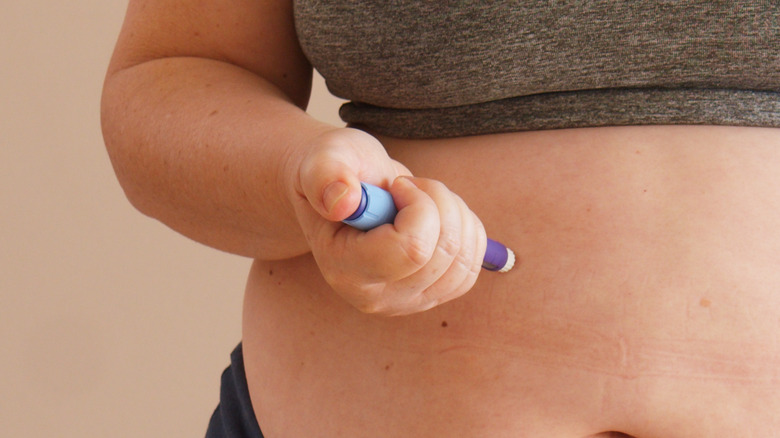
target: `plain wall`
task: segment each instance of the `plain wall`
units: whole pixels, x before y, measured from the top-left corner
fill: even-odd
[[[241,300],[250,260],[213,250],[183,237],[131,208],[116,180],[103,145],[99,122],[99,101],[104,73],[121,25],[126,3],[107,0],[31,0],[4,2],[0,16],[0,437],[203,437],[209,417],[217,404],[220,374],[229,361],[229,353],[240,340]],[[310,110],[315,117],[341,125],[335,113],[340,102],[329,95],[318,77]]]

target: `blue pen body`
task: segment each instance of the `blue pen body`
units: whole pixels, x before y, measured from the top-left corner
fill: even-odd
[[[395,217],[397,212],[392,196],[389,192],[378,187],[365,183],[361,183],[362,191],[361,203],[354,213],[343,222],[355,228],[366,231],[387,223],[393,223]]]

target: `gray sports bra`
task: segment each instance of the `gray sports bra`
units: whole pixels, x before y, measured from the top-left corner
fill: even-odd
[[[339,110],[344,121],[384,135],[413,138],[447,137],[526,130],[615,125],[658,124],[709,124],[780,127],[780,0],[667,0],[645,1],[601,0],[496,1],[384,0],[294,0],[297,34],[306,56],[325,79],[331,93],[350,101]]]

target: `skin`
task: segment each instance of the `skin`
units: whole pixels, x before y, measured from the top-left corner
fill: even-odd
[[[486,241],[481,223],[458,196],[436,181],[414,178],[395,183],[399,176],[412,176],[402,164],[390,158],[376,138],[354,129],[330,127],[309,117],[303,111],[310,88],[311,69],[297,47],[292,26],[290,4],[282,2],[243,2],[226,7],[197,1],[131,1],[106,80],[102,110],[105,141],[119,180],[132,203],[141,211],[159,219],[181,233],[213,247],[262,260],[285,259],[312,251],[329,283],[347,300],[366,312],[395,315],[421,311],[465,293],[475,283]],[[360,202],[360,179],[389,189],[398,203],[399,215],[394,227],[385,227],[367,236],[334,222],[347,218]]]
[[[245,294],[243,340],[248,382],[255,412],[265,436],[430,436],[555,437],[618,436],[617,432],[639,437],[773,436],[780,428],[780,302],[777,263],[780,258],[780,134],[774,129],[690,126],[622,127],[519,133],[420,142],[378,137],[358,130],[330,127],[305,115],[312,71],[296,42],[289,3],[279,1],[197,2],[178,0],[132,0],[105,83],[102,116],[106,144],[118,177],[132,205],[185,235],[212,247],[255,258]],[[396,223],[363,233],[338,223],[358,206],[360,179],[390,189],[400,209]],[[507,275],[480,272],[486,230],[518,253],[519,265]]]
[[[430,310],[400,318],[379,318],[361,313],[333,294],[321,276],[309,274],[317,266],[310,255],[283,261],[254,263],[247,288],[244,313],[244,350],[255,410],[263,428],[278,436],[297,436],[316,431],[326,436],[358,436],[368,428],[379,436],[418,436],[581,437],[614,430],[638,437],[772,436],[779,428],[780,397],[779,286],[780,235],[778,133],[770,128],[682,127],[633,127],[512,134],[419,143],[382,138],[390,153],[414,170],[444,181],[476,212],[492,235],[515,250],[521,262],[508,274],[483,273],[468,294]],[[495,155],[511,165],[496,165]]]

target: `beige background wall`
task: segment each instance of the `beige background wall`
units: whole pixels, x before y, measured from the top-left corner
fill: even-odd
[[[102,79],[127,3],[108,0],[29,0],[4,2],[0,14],[0,437],[201,437],[218,399],[219,376],[234,345],[240,340],[240,308],[245,277],[250,261],[198,245],[135,211],[125,199],[115,179],[102,143],[99,125],[99,99]],[[339,124],[335,112],[339,102],[327,94],[320,80],[316,81],[312,115]]]

